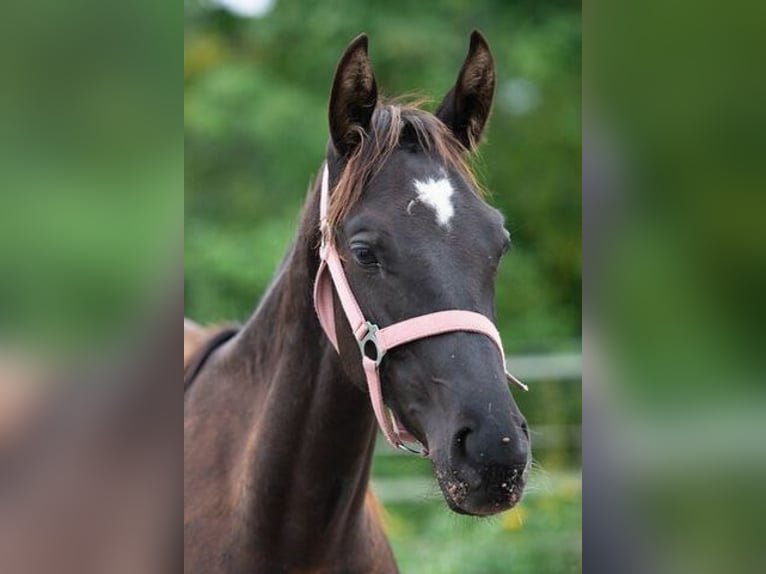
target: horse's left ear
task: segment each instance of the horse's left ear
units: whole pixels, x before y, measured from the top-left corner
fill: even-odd
[[[470,151],[479,143],[489,116],[493,99],[495,84],[494,60],[487,41],[477,29],[471,33],[469,52],[458,75],[457,82],[444,98],[435,115],[452,130],[457,139]]]

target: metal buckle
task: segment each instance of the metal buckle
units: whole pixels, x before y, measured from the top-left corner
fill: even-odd
[[[397,448],[406,452],[422,456],[427,457],[429,453],[427,449],[423,448],[420,450],[416,450],[412,448],[402,441],[397,444]]]
[[[365,352],[366,345],[371,342],[374,346],[376,351],[376,356],[374,359],[375,366],[378,367],[387,351],[381,347],[377,339],[377,334],[379,330],[378,326],[368,321],[366,323],[367,331],[364,337],[360,340],[357,341],[363,358],[367,356]]]

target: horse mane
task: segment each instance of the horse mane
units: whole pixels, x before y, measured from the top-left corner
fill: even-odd
[[[379,103],[373,113],[368,132],[359,131],[360,141],[347,163],[331,195],[328,213],[328,222],[331,229],[335,229],[361,197],[363,190],[404,138],[417,143],[422,150],[440,160],[458,172],[481,197],[484,193],[468,163],[469,152],[454,136],[449,128],[434,115],[420,108],[424,101],[417,100],[407,103],[396,101]]]

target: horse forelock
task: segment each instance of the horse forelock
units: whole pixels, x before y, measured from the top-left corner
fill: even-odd
[[[406,129],[410,130],[422,151],[432,156],[460,174],[478,195],[483,196],[485,192],[478,182],[469,164],[469,152],[454,136],[449,128],[434,115],[420,108],[422,100],[408,103],[393,102],[378,104],[373,114],[368,132],[360,132],[360,142],[348,160],[331,194],[328,212],[328,222],[331,229],[335,229],[360,199],[365,187],[384,165],[392,153],[399,147],[401,139]]]

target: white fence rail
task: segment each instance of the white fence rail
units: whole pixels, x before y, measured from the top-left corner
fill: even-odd
[[[582,360],[581,353],[559,353],[555,354],[507,356],[506,361],[509,369],[513,374],[524,382],[531,382],[554,379],[572,381],[582,380]]]

